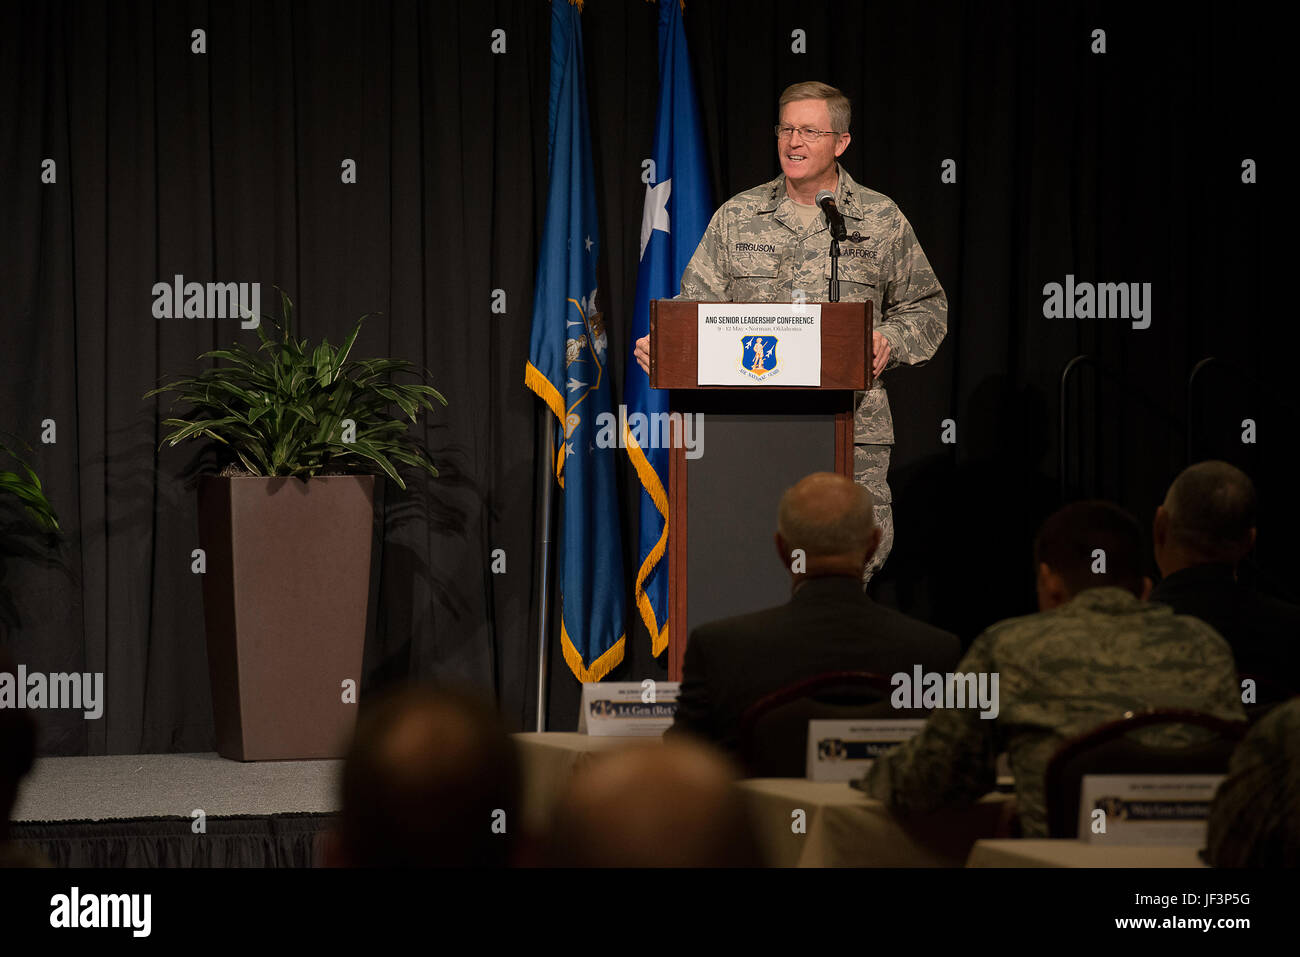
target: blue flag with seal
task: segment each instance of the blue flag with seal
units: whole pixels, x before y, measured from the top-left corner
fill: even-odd
[[[615,477],[615,443],[597,443],[598,418],[610,419],[612,380],[606,363],[607,333],[596,302],[599,244],[583,60],[580,7],[560,0],[552,3],[549,121],[549,183],[542,246],[537,273],[526,385],[543,399],[555,417],[552,445],[555,476],[563,491],[563,527],[559,545],[561,644],[566,662],[581,682],[598,681],[622,660],[625,647],[624,587],[619,510]]]
[[[713,213],[702,127],[696,102],[679,0],[659,0],[659,99],[652,157],[654,166],[646,189],[640,238],[640,262],[630,347],[649,333],[649,300],[671,298],[678,294],[681,277],[704,234]],[[625,393],[627,409],[624,443],[641,485],[639,517],[639,561],[634,592],[638,610],[652,638],[652,654],[659,655],[668,646],[668,575],[666,555],[668,527],[667,483],[669,452],[662,441],[663,431],[652,426],[668,413],[668,392],[653,389],[629,349]],[[648,424],[634,432],[632,423]],[[648,441],[638,442],[637,434]]]

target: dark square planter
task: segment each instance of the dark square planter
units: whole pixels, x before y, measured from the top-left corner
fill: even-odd
[[[203,587],[207,645],[218,754],[234,760],[318,759],[343,757],[355,722],[366,630],[375,476],[330,476],[311,479],[203,476],[199,485],[200,543],[207,556]],[[351,678],[354,693],[345,701],[344,682]]]

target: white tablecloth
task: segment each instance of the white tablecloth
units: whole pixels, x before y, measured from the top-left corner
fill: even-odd
[[[596,736],[567,732],[529,732],[513,734],[520,755],[523,778],[523,808],[525,823],[538,833],[547,826],[555,804],[563,792],[576,768],[589,759],[592,753],[630,746],[659,743],[663,739],[656,737],[624,737]]]
[[[845,783],[768,778],[743,780],[738,785],[749,799],[760,841],[769,863],[775,866],[962,866],[977,839],[1002,835],[1013,806],[1010,795],[991,794],[969,809],[940,812],[903,823],[880,803]],[[538,834],[546,827],[555,806],[575,771],[596,752],[659,742],[656,737],[601,737],[575,733],[515,733],[524,779],[524,814],[527,825]],[[795,809],[804,811],[802,834],[793,829]]]
[[[769,778],[747,780],[738,785],[748,794],[768,862],[774,866],[962,866],[975,840],[1005,833],[1005,824],[1014,806],[1010,795],[992,793],[968,809],[939,812],[901,822],[880,802],[851,787],[848,783]],[[804,833],[797,833],[793,828],[795,810],[804,810]]]
[[[1198,858],[1198,848],[1170,846],[1126,846],[1090,844],[1071,839],[1030,839],[1026,840],[981,840],[976,843],[967,862],[967,867],[1035,867],[1194,868],[1207,866]]]

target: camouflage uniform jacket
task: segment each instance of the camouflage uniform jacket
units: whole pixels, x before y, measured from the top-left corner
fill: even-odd
[[[1233,655],[1225,640],[1207,624],[1162,605],[1140,601],[1124,588],[1100,587],[1085,590],[1055,610],[1001,621],[982,632],[957,667],[958,673],[999,673],[999,713],[995,719],[981,718],[977,708],[934,711],[922,732],[876,761],[867,776],[869,792],[903,814],[969,804],[994,788],[996,755],[1008,752],[1015,780],[1023,836],[1047,837],[1044,777],[1049,760],[1066,740],[1124,716],[1125,712],[1164,708],[1191,709],[1236,722],[1245,720]],[[1135,731],[1134,738],[1149,746],[1176,747],[1200,738],[1204,730],[1173,726]]]
[[[803,289],[807,301],[826,302],[830,275],[830,232],[821,216],[805,231],[786,192],[784,173],[768,183],[738,194],[716,211],[682,278],[679,298],[712,301],[792,301],[795,289]],[[872,301],[875,327],[891,345],[887,369],[902,363],[921,365],[935,354],[947,331],[947,299],[907,219],[889,197],[861,186],[840,166],[836,205],[844,217],[849,239],[841,244],[839,271],[841,301]],[[877,378],[871,390],[856,394],[855,443],[893,445],[894,439],[892,419],[886,392]]]
[[[1231,757],[1228,777],[1222,782],[1211,804],[1207,829],[1207,860],[1214,867],[1300,867],[1300,698],[1294,698],[1277,706],[1252,728]]]

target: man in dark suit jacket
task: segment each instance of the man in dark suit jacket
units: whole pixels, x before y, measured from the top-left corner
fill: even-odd
[[[1258,676],[1257,703],[1263,705],[1277,702],[1300,690],[1300,608],[1265,595],[1236,577],[1239,564],[1253,548],[1256,537],[1256,495],[1250,478],[1231,464],[1208,460],[1189,467],[1177,476],[1155,516],[1153,530],[1155,557],[1164,579],[1152,592],[1149,599],[1167,604],[1180,614],[1192,615],[1211,625],[1231,646],[1239,673]]]
[[[788,604],[707,624],[692,631],[687,645],[675,721],[669,733],[691,733],[738,755],[740,718],[747,709],[763,697],[787,685],[826,672],[860,670],[889,676],[921,665],[923,671],[950,672],[960,658],[958,637],[873,602],[862,591],[862,573],[880,542],[881,530],[874,524],[872,496],[862,487],[835,473],[814,473],[793,486],[781,499],[775,543],[780,560],[790,570],[793,594]]]

